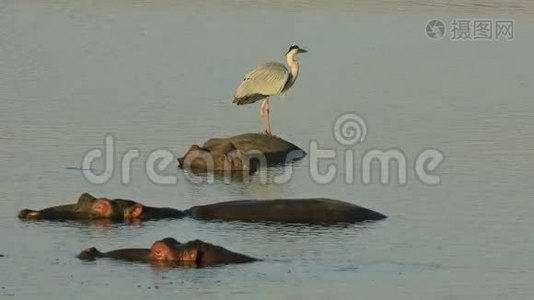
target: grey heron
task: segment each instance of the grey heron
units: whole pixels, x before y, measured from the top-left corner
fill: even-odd
[[[307,51],[296,45],[292,45],[286,53],[286,59],[289,69],[283,64],[276,62],[269,62],[260,65],[245,75],[245,77],[235,92],[233,102],[240,105],[253,103],[263,99],[260,108],[260,113],[262,120],[264,134],[271,135],[271,128],[269,114],[269,97],[282,94],[292,87],[298,77],[299,69],[299,65],[295,58],[298,53],[306,53]]]

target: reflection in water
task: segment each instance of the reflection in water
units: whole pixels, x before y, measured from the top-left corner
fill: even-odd
[[[215,181],[219,182],[223,182],[229,184],[235,182],[240,183],[246,182],[250,182],[252,175],[257,171],[247,170],[227,170],[223,171],[221,170],[217,170],[209,172],[192,170],[184,170],[184,177],[188,179],[190,182],[197,183],[211,183]]]
[[[224,266],[230,264],[224,263],[200,263],[184,261],[183,262],[161,261],[157,261],[153,260],[149,262],[152,269],[156,271],[165,272],[177,268],[193,269],[210,268],[214,268]]]
[[[154,261],[150,261],[150,266],[151,266],[153,270],[162,272],[167,271],[174,268],[199,268],[204,267],[194,262],[185,262],[177,263],[179,262],[161,261],[156,261],[152,260]]]
[[[346,223],[326,224],[285,223],[275,222],[254,222],[232,221],[206,220],[208,221],[200,221],[207,224],[205,226],[214,230],[218,229],[227,232],[238,232],[249,231],[256,232],[265,238],[266,237],[271,236],[275,238],[280,236],[297,237],[305,237],[326,235],[335,236],[342,236],[347,234],[351,235],[356,234],[360,231],[369,230],[375,227],[374,222],[364,222],[353,224]]]
[[[192,183],[203,184],[223,183],[228,184],[247,184],[249,188],[260,187],[255,184],[267,185],[268,184],[283,184],[289,182],[293,177],[295,173],[295,168],[300,168],[302,164],[302,161],[297,161],[290,164],[278,163],[267,166],[254,171],[245,170],[225,171],[202,172],[193,170],[183,170],[184,174],[184,178]]]
[[[124,226],[132,226],[140,228],[143,224],[143,221],[138,219],[127,219],[123,221],[108,219],[102,219],[90,219],[68,220],[35,220],[31,219],[27,220],[20,220],[20,222],[29,224],[25,226],[29,226],[32,225],[39,226],[66,227],[78,229],[86,231],[91,231],[95,229],[104,230],[114,230],[119,229]]]

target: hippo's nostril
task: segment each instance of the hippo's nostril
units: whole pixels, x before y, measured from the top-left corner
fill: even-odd
[[[164,251],[161,249],[159,248],[154,250],[154,257],[158,260],[164,260],[166,259]]]
[[[28,215],[30,211],[29,209],[24,209],[20,211],[18,215],[19,218],[26,218],[27,214]]]
[[[18,217],[24,219],[34,219],[39,218],[40,214],[38,211],[36,211],[28,209],[24,209],[19,213]]]

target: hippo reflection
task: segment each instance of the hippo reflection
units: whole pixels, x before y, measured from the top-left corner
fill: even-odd
[[[233,252],[222,247],[198,240],[190,241],[186,243],[181,243],[171,237],[167,237],[152,244],[151,248],[128,248],[115,250],[103,253],[93,247],[83,250],[77,257],[83,260],[93,260],[97,258],[109,258],[130,261],[164,263],[174,265],[202,266],[220,264],[244,263],[257,261],[257,259],[241,254]]]

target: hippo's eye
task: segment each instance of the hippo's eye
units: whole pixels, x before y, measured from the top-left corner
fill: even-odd
[[[110,203],[109,203],[106,201],[97,201],[93,206],[93,210],[100,212],[105,212],[110,209]]]
[[[196,251],[188,251],[183,254],[182,259],[183,261],[192,262],[196,261],[197,255]]]

